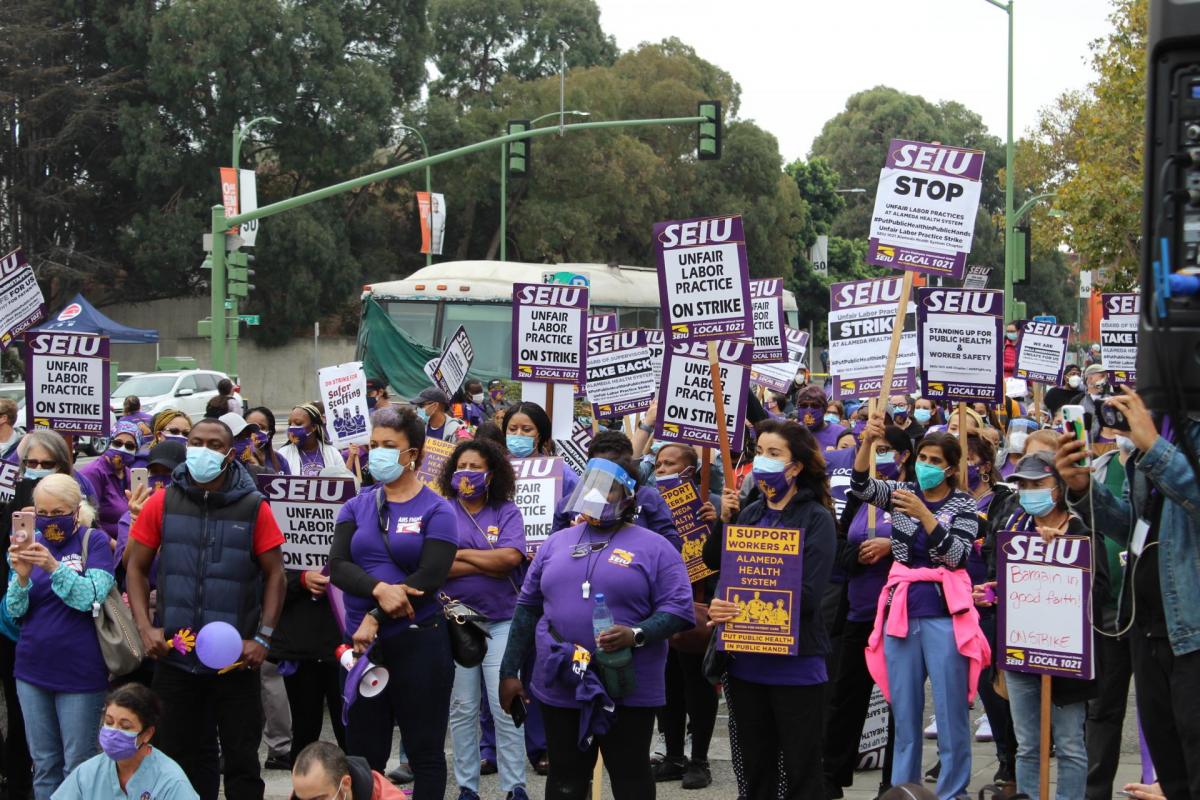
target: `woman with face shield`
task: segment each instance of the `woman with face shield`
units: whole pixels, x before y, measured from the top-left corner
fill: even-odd
[[[665,703],[664,674],[669,636],[694,626],[691,585],[680,554],[661,535],[629,522],[636,513],[634,468],[628,457],[616,461],[593,457],[567,500],[566,509],[581,522],[552,534],[538,549],[524,582],[512,622],[501,668],[500,706],[510,714],[527,700],[517,675],[530,650],[537,650],[530,691],[541,703],[551,766],[545,794],[564,800],[584,800],[598,751],[602,753],[616,799],[653,797],[654,783],[648,758],[656,709]],[[596,710],[588,692],[606,694],[616,706],[613,717]]]
[[[1004,445],[1001,451],[1002,459],[999,472],[1002,479],[1006,479],[1011,476],[1025,452],[1028,435],[1039,429],[1038,424],[1032,419],[1025,417],[1020,417],[1009,420]]]

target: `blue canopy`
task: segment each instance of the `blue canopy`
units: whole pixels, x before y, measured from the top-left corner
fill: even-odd
[[[109,337],[112,343],[156,343],[160,340],[158,330],[133,328],[114,321],[99,311],[80,294],[76,294],[55,318],[34,328],[37,331],[47,331],[100,334]]]

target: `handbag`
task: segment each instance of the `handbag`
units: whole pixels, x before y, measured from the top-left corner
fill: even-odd
[[[124,601],[115,583],[103,599],[93,599],[92,612],[99,645],[106,666],[111,675],[118,677],[126,675],[138,669],[145,657],[145,652],[130,609]],[[85,530],[81,556],[82,570],[86,572],[90,531]]]
[[[718,637],[713,634],[709,640],[702,662],[702,673],[708,682],[715,686],[721,684],[728,670],[731,657],[727,652],[717,649]]]
[[[690,629],[676,633],[669,640],[670,647],[681,653],[692,655],[703,655],[707,650],[708,644],[713,635],[713,629],[707,625],[709,618],[709,607],[707,603],[693,602],[694,614],[697,623]]]
[[[447,627],[449,634],[452,657],[455,663],[465,668],[480,666],[487,652],[487,639],[491,639],[489,631],[481,625],[488,620],[466,605],[440,592],[439,598],[443,604],[442,612],[448,623]]]

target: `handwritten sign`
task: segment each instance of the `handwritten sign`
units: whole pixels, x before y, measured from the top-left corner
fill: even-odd
[[[728,339],[749,337],[753,331],[749,291],[749,271],[741,215],[655,223],[653,230],[654,248],[658,270],[664,330],[670,342],[690,340]]]
[[[733,652],[796,655],[800,607],[799,587],[802,581],[802,530],[737,526],[726,526],[720,583],[717,596],[738,606],[740,614],[734,620],[718,627],[718,649]]]
[[[677,441],[705,447],[719,447],[720,443],[707,347],[704,342],[682,342],[672,345],[665,358],[658,397],[663,399],[659,406],[654,437],[661,441]],[[749,379],[749,368],[752,346],[749,341],[722,341],[717,349],[729,441],[740,443],[743,435]]]
[[[1060,385],[1064,368],[1071,326],[1052,323],[1031,321],[1026,324],[1018,336],[1015,377],[1055,386]]]
[[[532,557],[540,546],[550,535],[552,530],[554,511],[561,496],[564,465],[562,459],[555,457],[534,457],[522,459],[510,459],[517,478],[514,502],[521,511],[525,526],[527,556]]]
[[[588,297],[588,288],[576,286],[516,283],[513,288],[512,379],[529,382],[584,384],[586,377],[586,340]]]
[[[268,501],[270,509],[284,537],[283,554],[285,568],[299,570],[319,570],[326,566],[333,537],[335,522],[342,505],[357,494],[353,478],[287,476],[275,474],[264,474],[257,477],[258,487]]]
[[[668,479],[661,479],[656,482],[656,486],[671,512],[677,530],[683,542],[682,555],[688,571],[690,582],[695,583],[715,573],[703,563],[703,548],[710,531],[708,525],[699,519],[699,511],[704,502],[699,496],[695,484],[675,477]]]

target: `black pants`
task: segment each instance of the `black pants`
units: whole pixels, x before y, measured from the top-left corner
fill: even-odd
[[[257,670],[236,670],[223,675],[195,674],[160,663],[156,669],[152,687],[163,704],[163,713],[155,738],[155,745],[179,764],[202,800],[217,800],[220,788],[220,775],[217,745],[219,737],[220,753],[224,760],[224,796],[230,800],[262,800],[265,787],[261,778],[258,752],[264,723],[261,699],[261,679]]]
[[[1132,675],[1131,644],[1128,637],[1114,638],[1096,634],[1094,638],[1094,655],[1099,683],[1099,695],[1088,702],[1085,739],[1088,757],[1088,769],[1086,791],[1086,800],[1110,800],[1113,796],[1113,784],[1119,761],[1130,680]]]
[[[730,715],[737,718],[735,734],[742,757],[747,785],[747,800],[806,800],[824,797],[822,758],[823,710],[825,699],[825,684],[805,686],[776,686],[744,681],[731,676]],[[787,793],[779,794],[777,790],[781,777]]]
[[[0,676],[7,713],[7,727],[4,732],[3,753],[3,769],[7,784],[8,797],[12,800],[25,800],[32,792],[32,762],[28,747],[23,716],[17,695],[14,675],[15,643],[6,637],[0,635]]]
[[[293,761],[307,745],[320,739],[325,711],[328,707],[334,735],[340,748],[345,749],[345,730],[341,720],[342,704],[340,665],[332,661],[300,660],[294,674],[286,676],[284,680],[292,722],[292,739],[290,755]]]
[[[684,758],[685,733],[690,719],[692,734],[691,760],[696,761],[707,761],[709,748],[715,725],[718,708],[718,697],[715,689],[702,675],[703,655],[682,653],[672,648],[668,652],[666,667],[666,704],[659,712],[659,724],[666,741],[666,756],[674,761]]]
[[[647,755],[649,751],[656,709],[648,707],[617,706],[615,723],[605,735],[596,737],[588,750],[582,752],[578,747],[580,713],[578,709],[557,707],[543,704],[542,709],[547,741],[550,769],[544,796],[558,800],[586,800],[598,752],[603,755],[604,765],[610,780],[614,800],[653,800],[656,790]]]
[[[414,775],[414,800],[442,800],[447,782],[447,768],[444,750],[454,669],[445,622],[438,618],[426,627],[406,628],[379,640],[370,654],[371,661],[390,670],[386,690],[372,698],[357,696],[349,711],[346,741],[348,755],[364,756],[374,771],[383,772],[392,749],[392,732],[397,725]]]
[[[979,697],[984,707],[991,728],[998,761],[1011,769],[1015,769],[1017,742],[1008,699],[996,693],[993,684],[996,675],[995,656],[992,663],[981,672],[978,688]],[[994,654],[998,652],[996,640],[997,613],[994,609],[980,609],[980,626]]]
[[[1184,800],[1200,798],[1200,650],[1181,656],[1174,655],[1167,637],[1146,637],[1135,628],[1131,636],[1133,672],[1138,702],[1139,715],[1145,722],[1143,730],[1160,783],[1168,800]]]
[[[840,671],[829,685],[831,691],[830,712],[825,734],[823,767],[826,782],[831,786],[847,787],[852,785],[854,772],[858,759],[860,741],[867,714],[874,682],[867,668],[864,650],[873,627],[873,622],[846,621],[840,643],[842,651],[838,659]],[[883,767],[884,781],[890,776],[893,750],[891,731],[892,725],[889,714],[889,732]]]

